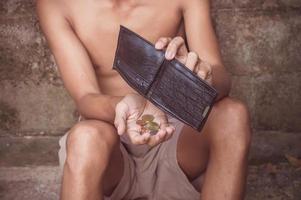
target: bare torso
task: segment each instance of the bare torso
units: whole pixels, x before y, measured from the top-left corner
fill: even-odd
[[[159,38],[163,36],[173,37],[176,35],[180,35],[184,36],[183,22],[180,7],[176,1],[162,0],[141,0],[131,1],[125,0],[116,2],[104,0],[76,0],[77,2],[65,0],[64,6],[67,17],[75,33],[82,43],[88,52],[94,67],[97,77],[98,83],[101,89],[102,93],[112,95],[124,95],[133,91],[115,70],[112,70],[112,66],[115,50],[117,43],[117,38],[120,24],[121,24],[133,30],[153,43]]]

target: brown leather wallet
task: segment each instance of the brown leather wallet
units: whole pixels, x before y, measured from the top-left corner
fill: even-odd
[[[113,65],[113,69],[117,70],[126,82],[134,89],[159,108],[174,117],[199,131],[201,130],[210,112],[215,99],[217,96],[217,91],[196,75],[183,64],[176,59],[169,60],[165,59],[165,52],[162,50],[157,50],[154,45],[134,32],[123,26],[120,27],[117,46]]]

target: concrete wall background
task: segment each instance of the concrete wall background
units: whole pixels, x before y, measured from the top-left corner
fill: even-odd
[[[254,131],[256,135],[255,140],[262,141],[264,145],[257,146],[253,151],[265,150],[272,155],[278,150],[271,144],[282,145],[284,149],[289,149],[298,154],[296,138],[300,138],[301,126],[301,57],[300,53],[301,47],[301,0],[214,0],[212,2],[214,23],[220,43],[225,65],[231,73],[233,78],[233,87],[231,95],[247,102],[251,111]],[[64,89],[53,58],[41,33],[35,12],[33,0],[5,0],[0,2],[0,136],[6,137],[23,136],[55,136],[63,134],[76,120],[76,112],[72,101]],[[263,140],[268,140],[266,145]],[[285,140],[286,144],[281,143]],[[289,144],[293,146],[285,146]]]
[[[225,64],[233,78],[233,86],[231,95],[243,100],[247,103],[251,111],[254,134],[250,157],[250,166],[247,189],[247,200],[262,200],[266,199],[277,200],[283,199],[290,200],[301,200],[301,172],[285,161],[285,154],[301,157],[301,50],[301,0],[211,0],[213,8],[212,13]],[[57,154],[59,137],[64,133],[75,123],[77,116],[73,103],[62,84],[53,58],[41,33],[35,13],[34,0],[0,0],[0,199],[46,199],[50,200],[58,199],[60,183]]]

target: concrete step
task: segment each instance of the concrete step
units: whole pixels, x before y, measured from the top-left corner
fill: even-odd
[[[60,182],[59,173],[59,168],[56,166],[40,166],[36,167],[0,167],[0,199],[7,200],[55,200],[59,199]],[[249,167],[249,173],[246,200],[301,200],[301,170],[298,170],[285,163],[279,163],[273,167],[275,167],[274,174],[268,169],[266,165],[261,165],[257,166],[253,165]]]
[[[58,165],[58,159],[57,154],[59,147],[58,143],[59,137],[57,136],[28,136],[24,137],[0,137],[0,167],[17,166],[54,166]],[[260,164],[270,162],[276,163],[279,162],[285,162],[286,160],[284,156],[286,153],[297,157],[301,157],[301,147],[300,149],[301,134],[297,133],[276,132],[266,131],[255,131],[254,133],[250,156],[250,164]]]
[[[38,167],[0,167],[0,199],[5,200],[55,200],[59,199],[59,195],[60,179],[58,175],[58,167],[54,166],[40,166]]]

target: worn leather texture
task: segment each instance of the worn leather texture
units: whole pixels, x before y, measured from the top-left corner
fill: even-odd
[[[157,50],[152,43],[148,41],[136,33],[121,25],[120,27],[117,46],[113,65],[113,69],[117,70],[126,82],[134,89],[163,111],[167,113],[188,125],[199,131],[202,129],[217,96],[217,92],[213,87],[209,85],[190,70],[186,66],[176,59],[168,60],[164,57],[165,52],[162,50]]]

